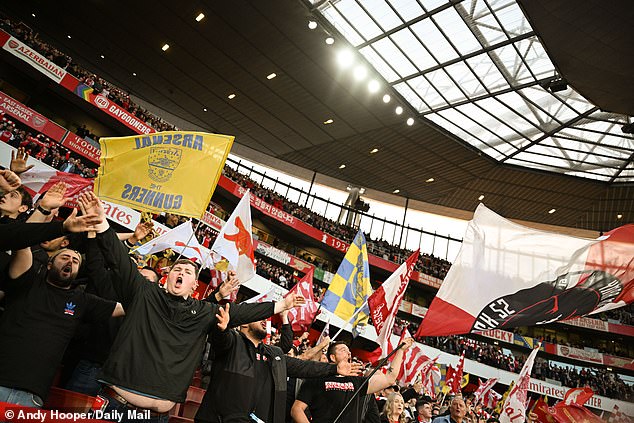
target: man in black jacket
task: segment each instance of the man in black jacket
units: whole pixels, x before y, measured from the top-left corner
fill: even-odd
[[[110,356],[104,364],[100,378],[105,385],[99,395],[104,404],[104,411],[111,413],[115,411],[125,414],[132,410],[150,411],[152,421],[167,421],[167,412],[177,403],[185,400],[188,387],[201,358],[207,333],[217,325],[218,305],[192,299],[191,294],[196,283],[197,265],[188,259],[176,260],[169,273],[164,288],[145,279],[130,259],[126,248],[122,245],[114,231],[109,228],[101,202],[93,192],[80,194],[78,201],[83,211],[96,214],[104,220],[97,228],[96,240],[106,264],[117,275],[112,280],[114,289],[126,312],[126,317],[112,347]],[[302,297],[291,295],[276,303],[240,304],[232,307],[231,319],[234,326],[267,318],[274,314],[304,303]]]
[[[361,368],[359,364],[343,361],[336,365],[311,361],[305,361],[284,355],[280,348],[262,343],[266,336],[266,320],[240,326],[240,331],[226,330],[229,314],[221,308],[217,316],[219,321],[218,328],[212,331],[215,359],[213,363],[211,383],[204,397],[195,420],[199,423],[251,423],[256,422],[285,423],[287,377],[315,378],[335,375],[354,376],[358,374]]]

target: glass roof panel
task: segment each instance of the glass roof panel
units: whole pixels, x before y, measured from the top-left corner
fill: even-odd
[[[436,61],[415,36],[409,28],[406,28],[395,33],[391,36],[392,40],[398,45],[420,71],[439,65]]]
[[[343,17],[330,3],[327,3],[325,7],[320,11],[340,33],[354,46],[361,44],[365,41],[361,36]]]
[[[433,86],[429,82],[424,76],[419,76],[408,81],[413,90],[417,92],[418,94],[432,109],[435,108],[447,105],[447,103]]]
[[[429,19],[425,19],[412,25],[411,27],[414,32],[430,51],[433,56],[441,63],[457,58],[458,54],[447,40],[444,35],[442,35],[437,26]]]
[[[399,76],[388,64],[370,45],[361,49],[360,48],[360,52],[377,71],[385,78],[388,83],[390,83],[401,78]]]
[[[384,38],[372,44],[374,48],[394,69],[401,77],[405,77],[417,73],[417,69],[412,63],[398,48],[390,38]]]
[[[414,0],[388,0],[388,1],[400,16],[403,21],[407,22],[425,13],[418,1]]]
[[[394,85],[394,87],[412,106],[416,110],[419,112],[427,111],[429,108],[423,101],[419,95],[409,86],[407,82],[404,82]]]
[[[458,62],[444,68],[448,73],[460,86],[469,98],[473,98],[487,93],[482,84],[468,67],[465,62]]]
[[[553,92],[547,88],[550,81],[559,77],[552,61],[515,0],[349,0],[341,0],[333,2],[317,2],[319,12],[354,46],[371,42],[359,49],[363,56],[387,82],[400,98],[423,117],[495,159],[510,164],[598,180],[624,182],[634,182],[634,137],[621,131],[623,125],[632,121],[631,117],[602,111],[570,86],[563,91]]]
[[[429,73],[425,75],[430,82],[443,96],[448,102],[452,103],[463,100],[467,100],[465,96],[455,83],[448,76],[444,69],[440,69]]]
[[[398,26],[403,24],[403,22],[390,6],[386,2],[385,0],[364,0],[362,4],[364,9],[369,13],[374,20],[384,31],[388,31]]]
[[[446,36],[458,50],[460,54],[464,55],[481,49],[482,45],[478,41],[473,33],[465,23],[458,13],[454,8],[448,8],[436,14],[432,18],[443,31]]]
[[[334,6],[367,41],[380,35],[384,32],[380,28],[361,7],[356,0],[340,0],[334,4]]]

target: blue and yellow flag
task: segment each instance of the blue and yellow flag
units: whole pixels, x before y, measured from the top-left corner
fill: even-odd
[[[188,131],[168,131],[144,135],[100,139],[101,151],[100,167],[94,187],[96,193],[100,198],[138,210],[154,212],[168,212],[174,214],[200,218],[205,212],[219,179],[235,137],[231,136]]]
[[[368,325],[369,311],[367,300],[372,293],[369,270],[368,255],[366,241],[361,229],[355,237],[328,288],[321,303],[321,307],[331,312],[345,321],[352,323],[354,337],[358,334],[362,326]],[[354,321],[350,321],[357,312]]]

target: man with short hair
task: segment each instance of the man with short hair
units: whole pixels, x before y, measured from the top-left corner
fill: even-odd
[[[467,408],[465,402],[461,396],[455,396],[451,402],[449,408],[449,415],[440,416],[433,419],[432,423],[463,423],[464,420],[467,413]]]
[[[9,279],[3,287],[7,294],[6,308],[0,322],[0,401],[40,408],[43,404],[65,350],[81,321],[105,321],[111,317],[124,315],[120,304],[102,299],[73,287],[82,259],[78,252],[68,249],[62,249],[52,256],[45,271],[34,267],[30,247],[15,252],[9,267]]]
[[[178,259],[169,271],[164,288],[148,281],[140,274],[129,258],[128,253],[104,218],[97,230],[97,242],[107,264],[119,276],[113,279],[113,286],[126,311],[126,316],[113,346],[110,356],[104,364],[100,379],[105,385],[99,395],[106,411],[149,410],[153,421],[166,422],[168,418],[167,413],[175,404],[185,400],[188,387],[202,355],[207,334],[217,325],[218,305],[193,299],[191,294],[197,281],[198,266],[189,259]],[[276,303],[238,304],[232,307],[230,315],[232,325],[239,325],[267,318],[274,314],[304,303],[304,298],[291,295]],[[93,192],[80,194],[78,201],[83,210],[104,217],[104,211],[100,201]],[[229,272],[232,280],[236,273]]]
[[[417,400],[416,405],[416,410],[417,414],[416,421],[419,423],[431,423],[432,419],[432,407],[431,403],[427,400],[423,398]]]
[[[1,223],[6,223],[16,219],[23,213],[29,210],[33,204],[32,196],[27,192],[23,185],[13,190],[5,193],[0,199],[0,216],[4,222]]]
[[[402,362],[404,353],[413,343],[413,339],[409,338],[402,341],[406,344],[397,351],[386,373],[378,372],[373,375],[361,389],[366,377],[361,376],[349,377],[330,376],[326,378],[306,380],[301,387],[291,411],[291,415],[296,423],[309,423],[304,411],[309,407],[313,423],[332,423],[357,390],[362,390],[340,418],[339,423],[356,423],[361,421],[363,400],[366,395],[375,393],[395,384]],[[335,364],[342,362],[350,362],[352,358],[349,348],[344,342],[338,341],[330,345],[328,352],[328,359]]]
[[[224,309],[219,309],[220,322],[218,328],[213,330],[213,346],[215,354],[212,369],[212,385],[208,388],[196,417],[196,422],[231,423],[248,423],[253,422],[284,423],[286,419],[286,399],[287,377],[315,378],[338,374],[349,376],[357,375],[361,365],[341,361],[336,365],[298,359],[286,356],[279,347],[267,345],[262,342],[267,337],[266,320],[241,325],[239,331],[226,330],[228,315]]]

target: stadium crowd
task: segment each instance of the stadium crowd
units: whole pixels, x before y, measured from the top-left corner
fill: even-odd
[[[0,286],[7,292],[6,308],[0,324],[0,336],[32,342],[40,341],[40,328],[27,327],[25,333],[18,333],[9,325],[25,317],[23,292],[30,292],[32,286],[49,290],[48,284],[65,291],[60,301],[65,302],[64,315],[80,314],[85,323],[106,325],[110,318],[125,319],[118,329],[126,335],[134,324],[136,330],[147,330],[147,317],[158,319],[164,316],[150,315],[140,316],[134,302],[141,296],[150,304],[163,293],[155,288],[157,278],[148,281],[142,290],[129,287],[146,282],[139,270],[150,270],[150,280],[157,276],[153,269],[137,269],[131,265],[126,247],[105,221],[96,199],[87,194],[79,200],[84,213],[80,218],[72,214],[62,223],[44,223],[63,203],[65,187],[52,188],[38,204],[29,203],[29,196],[20,190],[10,174],[3,170],[0,177],[7,193],[0,201],[3,230],[3,250],[14,249],[14,254],[3,257],[3,272],[8,271]],[[142,352],[145,360],[164,371],[155,380],[172,383],[172,388],[164,391],[134,379],[145,367],[123,371],[106,357],[99,365],[109,384],[98,392],[114,404],[152,411],[160,422],[174,403],[185,400],[182,391],[187,387],[202,351],[192,347],[194,360],[188,359],[185,367],[173,357],[165,358],[166,348],[181,340],[168,337],[155,345],[157,350],[135,343],[132,337],[117,336],[110,339],[111,354],[132,361],[131,351]],[[2,401],[26,402],[31,406],[41,407],[63,354],[76,329],[74,323],[71,330],[64,329],[56,348],[25,355],[23,349],[31,344],[17,345],[0,353],[0,396],[10,391]],[[414,420],[424,406],[430,406],[429,418],[447,411],[457,423],[481,421],[482,417],[461,398],[454,399],[445,411],[440,403],[421,396],[420,387],[407,387],[417,392],[407,398],[394,392],[394,380],[388,377],[375,384],[373,392],[383,398],[385,422]],[[126,93],[76,66],[71,58],[44,43],[27,27],[3,20],[1,26],[98,91],[159,130],[174,129],[171,125],[133,104]],[[193,345],[210,331],[232,349],[236,345],[227,331],[228,312],[215,305],[190,301],[197,265],[188,260],[177,260],[166,276],[165,288],[168,293],[186,302],[196,316],[196,306],[208,313],[210,318],[190,338]],[[534,371],[537,378],[556,380],[569,387],[588,385],[600,395],[632,401],[634,390],[616,375],[601,369],[577,369],[558,366],[543,360],[537,360]],[[5,141],[19,149],[19,157],[29,154],[58,169],[88,177],[94,176],[93,171],[58,144],[27,131],[17,130],[12,122],[4,120],[0,129],[12,135]],[[224,173],[269,203],[346,242],[351,242],[356,231],[290,201],[227,166]],[[453,354],[464,352],[466,357],[499,368],[518,373],[525,359],[523,355],[505,354],[502,348],[463,337],[425,338],[424,343]],[[294,297],[274,305],[232,306],[231,317],[248,328],[242,333],[246,339],[260,333],[253,324],[259,324],[264,318],[287,310],[298,303]],[[102,287],[88,286],[86,292],[94,290],[95,295],[85,293],[74,286],[84,259],[67,245],[86,253],[86,266],[91,263],[87,276],[96,278],[96,274],[108,275],[107,288],[115,288],[108,302]],[[294,278],[290,272],[264,260],[258,260],[257,273],[288,289]],[[368,239],[369,252],[393,261],[400,261],[410,253],[383,240]],[[419,258],[416,269],[443,279],[451,263],[430,255]],[[287,371],[306,376],[308,368],[324,377],[336,371],[350,378],[353,372],[350,366],[311,367],[291,361]],[[291,355],[300,356],[312,348],[306,334],[294,339]],[[203,244],[213,243],[213,232],[204,227],[197,233]],[[334,344],[325,356],[337,362],[340,345]],[[142,229],[125,238],[128,244],[147,235]],[[43,369],[40,375],[24,377],[28,365]],[[413,333],[414,326],[398,319],[396,333],[408,326]],[[257,407],[269,417],[274,410],[258,402]],[[29,400],[15,396],[16,391],[32,392]],[[275,354],[255,341],[258,353]],[[166,216],[164,224],[173,227],[179,223]],[[281,345],[283,336],[280,330],[272,340]],[[300,389],[298,398],[316,400],[316,395],[303,395]],[[87,311],[76,309],[70,298],[86,307]],[[46,301],[32,303],[34,314]],[[46,243],[47,237],[60,242],[55,246]],[[137,389],[115,389],[122,383]],[[31,223],[15,223],[21,215]],[[50,335],[59,335],[60,327],[54,327]],[[86,129],[82,136],[97,137]],[[150,395],[139,400],[139,392]],[[10,194],[16,192],[20,195],[13,200]],[[69,233],[87,234],[72,237]],[[8,231],[19,236],[8,237]],[[18,301],[10,298],[17,293]],[[37,261],[35,251],[41,252]]]

